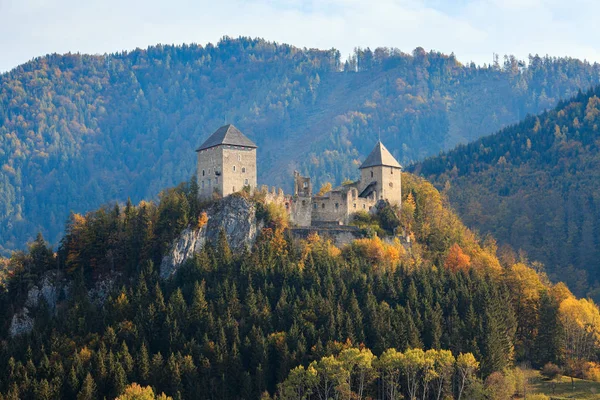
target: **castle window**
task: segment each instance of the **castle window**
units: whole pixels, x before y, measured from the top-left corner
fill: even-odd
[[[218,177],[216,177],[215,180],[215,184],[218,184]]]
[[[372,208],[372,206],[369,206],[369,210],[373,209]]]
[[[249,183],[248,179],[245,179],[244,181],[244,185],[246,185],[246,187]]]
[[[364,205],[363,203],[363,209],[367,208],[366,207],[365,203]]]
[[[325,206],[325,203],[322,203],[322,207],[324,210]]]
[[[339,209],[339,203],[335,203],[335,208],[338,209]]]
[[[302,205],[305,206],[306,204],[306,200],[302,200]]]
[[[246,173],[246,168],[244,167],[242,167],[242,173]]]
[[[211,172],[211,168],[208,169],[208,173],[210,176]]]
[[[289,203],[286,202],[285,204],[285,208],[288,209],[289,209]]]
[[[313,203],[313,209],[317,209],[317,204],[315,203]]]
[[[354,203],[353,206],[354,209],[356,209],[356,203]]]
[[[390,173],[393,174],[393,167],[390,167]]]
[[[202,170],[202,176],[205,176],[205,170]]]
[[[211,179],[208,179],[208,185],[210,188],[211,184]]]
[[[373,178],[374,174],[373,175],[373,171],[370,171],[371,178]]]
[[[308,187],[308,183],[306,182],[303,183],[303,188],[307,189],[306,188]]]
[[[238,157],[238,161],[241,161],[241,155],[238,155],[237,159]]]
[[[237,171],[236,170],[236,166],[234,164],[233,166],[233,172]]]
[[[389,184],[390,189],[391,188],[393,188],[393,184],[391,181]]]
[[[201,186],[203,190],[204,188],[205,182],[203,181],[201,181]]]

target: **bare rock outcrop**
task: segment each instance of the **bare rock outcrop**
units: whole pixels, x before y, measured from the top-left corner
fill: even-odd
[[[256,217],[256,205],[241,196],[229,196],[213,205],[206,211],[208,218],[207,224],[200,228],[194,228],[190,227],[181,232],[180,236],[174,241],[167,255],[163,257],[160,269],[161,278],[167,278],[174,274],[182,264],[196,253],[201,251],[204,245],[209,242],[216,242],[221,228],[225,233],[230,246],[235,251],[240,251],[247,246],[252,246],[262,226]]]
[[[34,320],[30,315],[31,311],[38,307],[43,300],[46,304],[51,312],[55,314],[57,304],[62,291],[66,294],[68,290],[62,275],[59,271],[49,271],[44,273],[39,282],[28,291],[27,298],[23,307],[13,315],[9,329],[9,332],[12,337],[31,332],[34,325]]]
[[[9,329],[9,333],[11,337],[17,336],[30,333],[33,329],[35,321],[32,315],[42,302],[45,302],[50,312],[56,315],[58,303],[62,300],[68,299],[71,292],[72,281],[66,278],[64,274],[57,270],[52,270],[44,273],[39,280],[38,284],[29,289],[26,300],[23,306],[13,315]],[[102,304],[106,299],[113,288],[118,276],[117,272],[112,274],[108,274],[95,282],[93,287],[88,290],[88,295],[91,301],[97,304]]]

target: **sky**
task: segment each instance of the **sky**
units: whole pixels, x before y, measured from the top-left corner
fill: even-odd
[[[5,72],[33,58],[50,53],[76,52],[98,54],[143,48],[156,44],[215,43],[224,35],[257,37],[301,47],[338,48],[344,58],[356,47],[394,47],[408,53],[417,47],[454,54],[464,63],[472,61],[481,64],[493,62],[493,54],[511,54],[525,60],[529,54],[566,56],[600,62],[600,31],[596,30],[597,17],[600,13],[600,2],[595,0],[312,0],[97,0],[0,0],[0,72]]]

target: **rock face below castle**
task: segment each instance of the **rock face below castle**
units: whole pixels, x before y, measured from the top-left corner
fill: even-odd
[[[238,251],[253,245],[259,232],[262,228],[262,222],[256,219],[256,207],[254,203],[238,196],[229,196],[217,202],[206,211],[208,218],[206,225],[200,228],[187,227],[173,243],[169,252],[163,257],[160,268],[160,274],[161,278],[167,278],[174,274],[181,265],[196,253],[201,251],[202,247],[208,242],[216,242],[219,233],[223,228],[231,248]]]

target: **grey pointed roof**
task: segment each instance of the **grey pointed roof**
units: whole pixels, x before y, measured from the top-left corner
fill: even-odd
[[[234,126],[232,124],[228,124],[221,127],[214,132],[196,151],[199,151],[220,145],[227,145],[257,148],[256,144],[253,142]]]
[[[399,168],[403,168],[387,149],[379,140],[375,147],[363,163],[359,168],[360,169],[377,166],[387,166]]]

